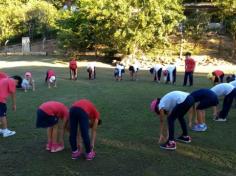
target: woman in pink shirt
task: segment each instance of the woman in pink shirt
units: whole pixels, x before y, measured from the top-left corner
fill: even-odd
[[[81,99],[81,100],[74,102],[71,108],[70,109],[70,143],[72,151],[72,159],[76,159],[80,157],[82,153],[81,151],[82,147],[80,144],[81,138],[82,137],[85,149],[86,155],[85,153],[86,159],[87,160],[92,160],[95,156],[94,146],[95,144],[97,126],[101,124],[100,116],[99,113],[93,103],[86,99]],[[89,128],[91,128],[91,139],[89,136]],[[78,134],[78,125],[80,130]]]
[[[65,130],[68,120],[69,113],[68,112],[68,108],[62,103],[55,101],[49,101],[40,105],[37,111],[37,118],[36,127],[39,128],[47,128],[47,138],[46,150],[48,150],[52,152],[58,152],[63,150],[64,148],[64,134]],[[59,122],[61,121],[62,123]]]
[[[7,119],[6,117],[7,107],[6,105],[7,99],[10,95],[12,98],[12,108],[15,112],[16,108],[16,94],[15,96],[16,88],[16,84],[18,84],[18,80],[10,78],[2,78],[4,79],[0,79],[0,121],[2,124],[2,128],[0,128],[0,134],[2,134],[4,138],[5,137],[6,137],[14,135],[17,132],[9,130],[7,127]]]
[[[75,80],[77,80],[77,72],[78,74],[77,66],[77,62],[75,58],[71,58],[73,59],[69,62],[70,75],[70,79]]]

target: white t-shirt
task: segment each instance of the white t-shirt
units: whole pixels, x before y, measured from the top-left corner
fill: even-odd
[[[217,85],[216,85],[210,89],[219,97],[222,96],[225,96],[229,94],[234,88],[234,86],[228,83],[222,83]]]
[[[182,103],[186,99],[189,94],[190,93],[179,91],[173,91],[169,93],[168,93],[163,97],[161,99],[158,108],[159,106],[159,110],[162,109],[167,110],[165,111],[171,112],[176,105]]]
[[[233,85],[236,89],[236,80],[229,83],[229,84]]]
[[[162,68],[162,65],[158,64],[157,64],[153,67],[155,72],[159,71],[160,68]]]
[[[90,62],[89,64],[88,62],[87,69],[89,68],[93,69],[91,70],[94,71],[95,65],[95,63],[94,62]]]
[[[176,67],[175,65],[167,65],[166,68],[166,70],[170,71],[168,72],[173,72]]]
[[[116,67],[118,70],[123,70],[124,68],[124,66],[119,64],[117,64]]]
[[[21,84],[22,88],[27,89],[31,88],[30,87],[30,84],[28,80],[24,79],[23,80]]]

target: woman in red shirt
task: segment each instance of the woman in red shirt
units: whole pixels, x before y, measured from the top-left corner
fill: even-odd
[[[72,105],[70,109],[70,138],[69,136],[72,153],[72,159],[76,159],[80,157],[82,152],[81,151],[82,146],[80,145],[81,139],[82,136],[84,146],[85,148],[86,155],[85,155],[87,160],[91,160],[95,157],[94,144],[95,146],[96,132],[97,126],[101,124],[100,115],[95,106],[89,100],[85,99],[80,99],[82,100],[75,101]],[[89,132],[89,128],[91,128],[91,139],[90,141]],[[78,125],[80,128],[79,127],[80,130],[78,134]],[[78,146],[77,144],[78,141]]]
[[[75,80],[77,80],[77,72],[78,74],[77,67],[77,62],[75,58],[71,58],[73,59],[69,62],[70,75],[70,79]]]

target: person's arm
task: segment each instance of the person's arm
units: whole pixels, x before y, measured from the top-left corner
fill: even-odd
[[[164,141],[166,138],[164,135],[164,134],[166,130],[166,128],[164,122],[165,117],[165,113],[163,109],[160,109],[160,132],[159,143],[164,142]]]
[[[216,118],[218,113],[217,110],[217,106],[213,106],[213,118]]]
[[[98,124],[98,119],[95,119],[91,130],[91,148],[93,151],[95,144],[96,136],[96,132]]]
[[[16,109],[16,93],[15,92],[11,94],[12,100],[12,108],[14,112]]]

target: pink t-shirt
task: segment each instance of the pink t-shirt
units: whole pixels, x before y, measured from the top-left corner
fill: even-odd
[[[55,116],[62,119],[68,119],[69,114],[68,109],[64,104],[56,101],[49,101],[47,102],[46,102],[40,105],[39,108],[40,109],[50,116]]]
[[[75,69],[77,68],[77,61],[74,59],[72,59],[69,63],[69,68],[74,70]]]
[[[56,76],[55,72],[53,71],[55,70],[49,69],[47,72],[48,78],[51,78],[51,76]]]
[[[15,93],[16,89],[16,84],[14,80],[10,78],[2,78],[4,79],[0,79],[0,102],[2,103],[6,103],[7,99],[7,98],[10,94]]]
[[[93,103],[86,99],[80,99],[82,100],[76,101],[72,104],[72,107],[78,107],[82,109],[87,113],[89,118],[92,119],[99,119],[100,117],[100,115],[95,106]]]
[[[2,72],[0,72],[0,79],[7,78],[8,78],[8,75],[6,73]]]

